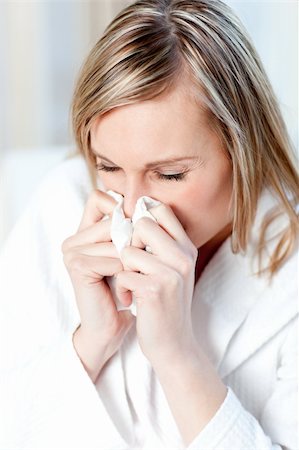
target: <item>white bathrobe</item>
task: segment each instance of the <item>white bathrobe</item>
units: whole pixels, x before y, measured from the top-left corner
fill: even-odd
[[[88,194],[92,188],[85,163],[80,155],[66,161],[50,172],[37,191],[22,217],[12,231],[2,252],[0,263],[0,450],[70,450],[181,449],[185,448],[158,380],[139,347],[134,325],[127,336],[120,350],[111,359],[101,373],[95,386],[88,376],[72,344],[72,335],[79,323],[80,319],[71,282],[63,261],[61,243],[77,231]],[[226,398],[214,416],[188,447],[188,450],[294,450],[298,449],[296,416],[297,394],[297,369],[296,358],[298,315],[297,292],[297,254],[292,255],[268,286],[266,279],[251,275],[251,253],[261,219],[268,208],[276,202],[267,191],[261,198],[249,248],[246,255],[232,254],[229,237],[222,245],[206,267],[195,287],[193,302],[193,321],[196,337],[228,389]]]

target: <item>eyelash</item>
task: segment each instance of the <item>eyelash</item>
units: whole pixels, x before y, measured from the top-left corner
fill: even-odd
[[[186,175],[186,173],[169,174],[169,175],[158,173],[160,172],[155,172],[158,176],[158,178],[167,181],[180,181],[184,179]],[[119,168],[117,167],[113,167],[105,166],[101,164],[96,164],[95,166],[97,171],[111,172],[115,172],[119,170]]]

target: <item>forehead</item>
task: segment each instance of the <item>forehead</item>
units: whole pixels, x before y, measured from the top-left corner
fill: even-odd
[[[91,145],[94,150],[108,157],[114,157],[123,154],[132,157],[151,157],[155,158],[162,153],[164,157],[171,157],[183,152],[188,156],[194,153],[194,149],[204,144],[211,139],[211,131],[207,120],[208,116],[206,112],[185,89],[178,88],[165,95],[149,100],[139,102],[129,105],[118,107],[99,117],[95,120],[91,129]]]

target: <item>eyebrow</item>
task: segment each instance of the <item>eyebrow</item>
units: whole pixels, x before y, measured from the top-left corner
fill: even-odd
[[[192,157],[180,157],[165,159],[153,161],[145,165],[146,168],[150,168],[165,164],[169,164],[182,161],[193,161],[199,159],[197,158],[199,157],[196,156]],[[114,163],[105,156],[98,153],[92,148],[91,149],[91,150],[94,155],[95,156],[100,158],[111,164],[115,165]]]

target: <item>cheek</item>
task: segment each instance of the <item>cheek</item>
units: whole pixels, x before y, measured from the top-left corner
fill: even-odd
[[[200,187],[200,191],[198,197],[198,203],[203,210],[212,215],[217,215],[218,212],[222,213],[227,210],[229,202],[231,197],[232,189],[232,171],[230,167],[225,166],[219,168],[213,173],[209,176],[204,179],[204,184]]]
[[[107,173],[103,171],[98,171],[98,174],[97,178],[99,187],[105,191],[112,190],[116,192],[121,192],[121,184],[119,180],[119,175],[117,176],[113,173]]]
[[[232,173],[230,167],[228,168],[205,174],[198,180],[185,186],[183,190],[176,195],[174,203],[169,203],[189,236],[193,241],[197,240],[196,236],[198,233],[203,235],[214,234],[231,220],[229,207],[232,191]]]

